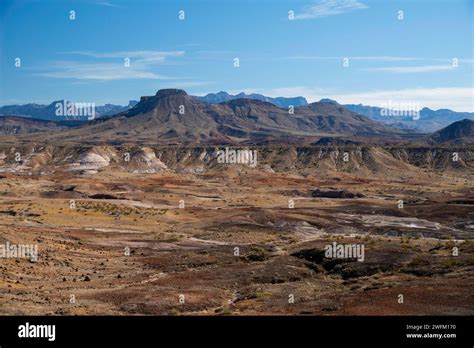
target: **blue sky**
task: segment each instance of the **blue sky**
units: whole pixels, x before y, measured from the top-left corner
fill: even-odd
[[[127,104],[128,100],[154,94],[158,89],[177,87],[197,95],[223,90],[235,93],[242,91],[260,93],[272,96],[304,96],[313,101],[328,97],[343,103],[362,103],[376,106],[389,102],[411,102],[434,108],[449,108],[461,111],[474,111],[473,92],[474,42],[474,1],[466,0],[191,0],[106,0],[0,0],[0,105],[33,102],[46,103],[60,99],[83,102]],[[184,10],[185,20],[179,20],[179,10]],[[234,58],[240,58],[240,67],[234,67]],[[16,58],[21,58],[21,67],[15,67]],[[70,11],[75,11],[75,20],[70,20]],[[290,19],[289,11],[293,11],[295,19]],[[131,65],[126,66],[127,57]]]

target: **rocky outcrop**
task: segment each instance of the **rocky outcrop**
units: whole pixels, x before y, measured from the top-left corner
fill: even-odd
[[[251,167],[243,163],[218,163],[218,151],[226,148],[221,146],[186,147],[182,146],[167,147],[161,146],[39,146],[32,145],[12,146],[0,146],[0,172],[10,172],[32,171],[39,172],[61,170],[79,171],[84,170],[97,171],[110,169],[138,173],[155,173],[165,171],[200,173],[216,170],[256,170],[266,173],[288,173],[304,175],[339,173],[349,173],[363,176],[403,176],[407,174],[433,171],[444,172],[474,172],[474,146],[452,147],[367,146],[309,146],[305,147],[285,146],[262,146],[230,147],[230,149],[256,151],[256,167]],[[349,192],[328,192],[320,190],[313,193],[317,196],[328,196],[334,198],[343,198],[351,196]]]
[[[366,197],[365,195],[358,193],[354,193],[346,190],[328,189],[317,189],[311,192],[312,197],[321,198],[362,198]]]

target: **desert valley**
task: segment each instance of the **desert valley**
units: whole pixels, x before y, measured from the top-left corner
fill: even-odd
[[[180,90],[160,90],[154,96],[144,97],[135,105],[116,114],[74,124],[6,115],[0,118],[0,244],[37,246],[37,258],[3,258],[0,268],[1,314],[44,314],[272,315],[419,315],[473,315],[474,219],[474,120],[460,120],[433,132],[421,132],[379,122],[333,102],[320,102],[295,107],[293,113],[275,103],[244,98],[212,103],[195,98]],[[364,254],[344,255],[344,246],[352,246]],[[244,151],[238,158],[228,154],[234,151]],[[328,254],[329,246],[334,246],[334,254]]]

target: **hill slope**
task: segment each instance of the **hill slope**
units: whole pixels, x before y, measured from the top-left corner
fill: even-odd
[[[352,112],[336,104],[324,103],[315,103],[295,109],[293,114],[268,102],[246,99],[237,99],[219,104],[208,104],[199,101],[182,90],[171,89],[157,91],[155,96],[143,97],[134,108],[117,115],[92,121],[81,127],[50,135],[47,140],[65,141],[77,141],[89,143],[138,143],[171,144],[226,144],[249,143],[254,144],[291,142],[298,143],[304,140],[314,140],[320,137],[335,136],[360,137],[382,136],[398,132],[361,115]]]
[[[460,121],[455,122],[444,128],[423,139],[422,142],[432,145],[445,144],[474,144],[474,120],[465,119]]]
[[[0,134],[18,134],[31,133],[45,131],[56,131],[67,128],[66,127],[55,122],[46,120],[36,119],[14,116],[5,116],[0,118]]]

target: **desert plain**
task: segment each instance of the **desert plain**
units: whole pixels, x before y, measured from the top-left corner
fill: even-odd
[[[38,259],[4,258],[0,260],[0,314],[5,315],[460,315],[472,315],[474,311],[473,279],[474,255],[474,202],[473,177],[474,153],[472,148],[381,146],[253,146],[258,155],[258,165],[216,163],[216,147],[64,146],[2,146],[0,154],[0,244],[38,245]],[[327,259],[324,247],[333,243],[364,245],[365,256],[362,262],[352,258]],[[453,161],[453,152],[458,153],[458,161]]]

